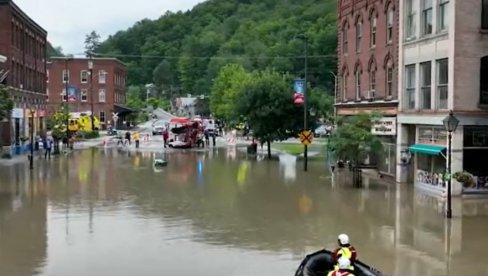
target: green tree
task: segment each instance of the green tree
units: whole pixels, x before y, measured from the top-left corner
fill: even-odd
[[[8,119],[13,108],[14,104],[5,86],[1,85],[0,86],[0,125],[4,123],[1,122],[5,119]],[[0,148],[3,144],[1,131],[2,129],[0,126]]]
[[[228,120],[232,120],[237,118],[239,114],[236,109],[235,105],[238,100],[240,92],[245,85],[253,80],[253,76],[245,70],[242,65],[234,64],[230,64],[223,67],[220,71],[218,75],[214,80],[211,90],[210,103],[210,111],[218,118]]]
[[[174,78],[173,73],[170,62],[166,60],[164,60],[154,69],[153,74],[153,81],[156,86],[160,89],[163,89],[170,86],[172,83]]]
[[[319,88],[314,88],[307,91],[310,91],[308,99],[310,106],[316,109],[317,113],[317,116],[322,117],[328,119],[332,118],[334,114],[334,97],[324,90]]]
[[[101,45],[100,39],[100,35],[94,30],[92,32],[86,35],[85,40],[85,55],[88,57],[93,57],[94,55],[100,47]]]
[[[382,151],[383,147],[381,141],[377,136],[372,134],[371,129],[375,120],[379,119],[380,115],[378,114],[361,113],[354,116],[349,116],[343,117],[338,120],[338,128],[332,135],[329,140],[330,149],[331,147],[337,160],[348,160],[353,162],[353,164],[361,164],[369,157]]]
[[[64,56],[62,47],[57,46],[59,47],[54,47],[49,41],[46,49],[48,58],[55,57],[62,57]]]
[[[247,82],[242,88],[238,96],[239,100],[234,103],[238,114],[245,114],[256,138],[262,143],[266,142],[268,145],[268,157],[271,157],[270,145],[273,140],[283,140],[297,135],[303,128],[303,107],[295,105],[291,91],[292,78],[288,75],[284,75],[274,71],[267,70],[262,72],[255,72],[252,76],[252,82]]]
[[[138,111],[144,108],[144,101],[141,99],[144,97],[143,90],[138,86],[129,86],[127,92],[127,106]]]

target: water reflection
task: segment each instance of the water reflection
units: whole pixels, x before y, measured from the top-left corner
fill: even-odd
[[[410,187],[378,184],[371,180],[363,189],[354,189],[340,181],[341,175],[337,175],[336,187],[332,188],[331,177],[324,177],[328,172],[321,162],[310,162],[308,174],[297,168],[296,161],[286,157],[276,161],[247,159],[246,154],[236,151],[231,163],[227,152],[215,150],[196,152],[188,151],[161,153],[136,152],[129,155],[125,152],[104,149],[76,152],[68,157],[39,163],[33,175],[23,166],[0,168],[1,183],[0,188],[0,275],[95,275],[272,275],[291,275],[304,254],[321,248],[335,246],[336,233],[345,232],[350,234],[362,260],[395,275],[486,275],[488,267],[482,258],[488,225],[487,217],[473,216],[458,217],[448,222],[438,213],[444,202],[415,192]],[[453,207],[463,213],[486,210],[486,200],[472,201],[453,201]],[[158,173],[154,172],[153,163],[156,158],[168,159],[168,165]]]

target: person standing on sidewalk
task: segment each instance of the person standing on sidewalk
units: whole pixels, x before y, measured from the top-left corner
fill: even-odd
[[[44,155],[45,159],[50,159],[51,157],[51,152],[53,143],[51,139],[46,137],[45,137],[43,141]]]
[[[169,136],[168,127],[167,127],[165,128],[164,129],[162,134],[163,136],[164,148],[168,147],[167,146]]]

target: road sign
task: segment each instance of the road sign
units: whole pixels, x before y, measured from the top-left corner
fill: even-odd
[[[303,131],[299,134],[299,138],[302,144],[307,145],[311,144],[313,140],[313,133],[310,131]]]

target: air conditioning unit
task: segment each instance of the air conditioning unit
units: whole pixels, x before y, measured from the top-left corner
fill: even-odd
[[[368,91],[367,92],[367,99],[369,100],[373,100],[375,97],[375,90],[370,90]]]

